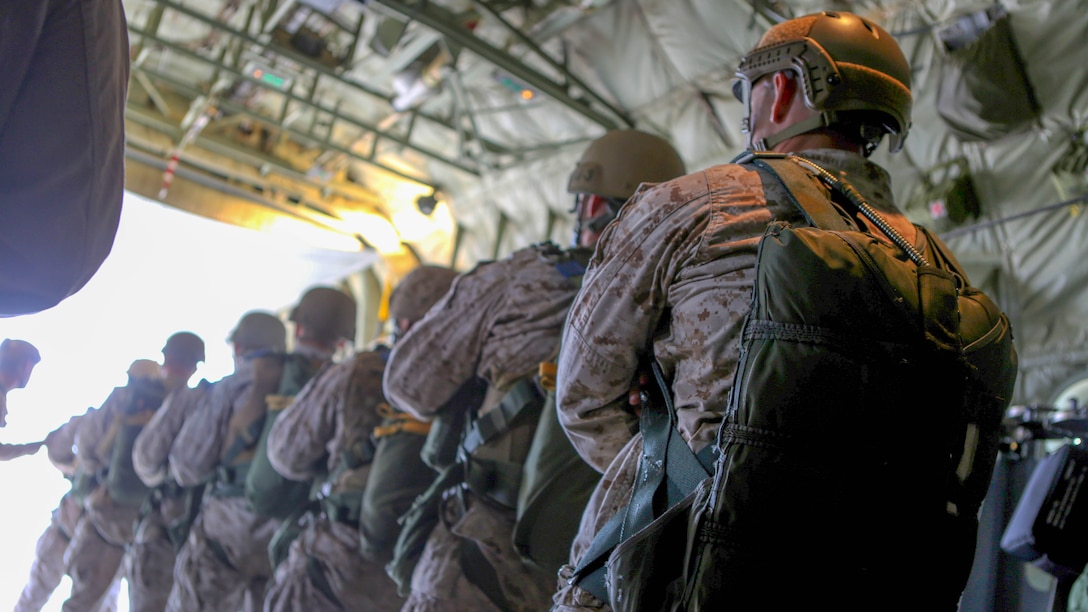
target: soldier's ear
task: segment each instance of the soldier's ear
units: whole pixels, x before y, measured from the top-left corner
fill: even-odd
[[[803,103],[798,95],[799,91],[797,78],[792,78],[788,72],[780,71],[773,75],[774,96],[770,116],[771,121],[775,123],[783,123],[786,119],[794,104]]]

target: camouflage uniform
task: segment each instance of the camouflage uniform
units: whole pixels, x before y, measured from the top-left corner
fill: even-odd
[[[516,382],[537,372],[540,363],[553,358],[569,305],[577,290],[577,284],[557,271],[560,250],[553,245],[538,245],[518,251],[502,261],[484,263],[455,280],[449,292],[395,346],[384,377],[385,394],[396,407],[428,421],[464,384],[477,376],[487,382],[497,397]],[[552,579],[524,563],[511,542],[515,511],[493,505],[467,491],[444,502],[443,519],[431,534],[412,577],[411,594],[403,610],[495,610],[499,609],[480,588],[469,582],[461,567],[462,539],[474,541],[492,567],[511,610],[539,610],[547,606]],[[529,443],[509,443],[510,462],[522,462]],[[485,402],[481,414],[495,407]],[[452,500],[463,498],[463,508]]]
[[[680,434],[696,453],[715,440],[736,366],[742,321],[750,306],[756,247],[768,223],[778,218],[796,222],[799,217],[779,184],[766,194],[756,171],[736,165],[721,165],[643,191],[624,207],[618,219],[603,233],[565,330],[558,366],[557,393],[560,419],[582,458],[605,473],[586,510],[571,552],[571,566],[576,565],[599,529],[628,502],[641,453],[641,436],[634,434],[638,422],[628,406],[628,393],[651,338],[655,357],[671,380]],[[905,221],[892,205],[889,178],[884,170],[854,153],[823,149],[801,153],[833,171],[838,169],[880,211],[890,211],[889,219]],[[587,592],[566,583],[571,567],[562,569],[554,610],[598,609],[605,605]]]
[[[51,523],[41,535],[36,546],[36,556],[31,568],[29,578],[15,606],[15,612],[36,612],[44,606],[58,586],[65,572],[65,553],[83,513],[82,505],[70,491],[62,497],[58,506],[53,512]],[[74,477],[76,456],[73,450],[78,424],[88,414],[97,410],[93,408],[87,413],[73,417],[66,423],[49,434],[45,442],[50,461],[68,478]],[[111,612],[116,609],[119,581],[115,581],[99,608],[100,612]]]
[[[217,479],[205,495],[201,509],[175,565],[174,581],[167,607],[170,611],[219,610],[233,612],[245,604],[247,610],[260,608],[264,598],[266,585],[272,574],[269,545],[281,521],[254,513],[234,477],[226,487],[222,478]],[[235,374],[214,385],[207,401],[201,403],[199,412],[185,423],[171,450],[170,464],[178,484],[184,487],[196,486],[230,469],[220,463],[225,450],[233,441],[229,439],[231,417],[244,406],[254,380],[252,364],[244,361]],[[330,360],[331,353],[300,345],[294,354],[307,359]]]
[[[126,546],[133,541],[135,523],[139,512],[139,507],[117,503],[112,497],[100,479],[98,484],[84,499],[84,515],[78,524],[66,554],[66,561],[72,582],[72,592],[62,609],[67,612],[92,610],[107,592],[112,581],[119,575]],[[86,474],[103,474],[110,463],[112,440],[124,410],[131,402],[131,389],[118,386],[110,395],[100,409],[89,414],[80,421],[76,435],[77,463],[79,471]]]
[[[207,390],[206,383],[194,387],[182,387],[169,394],[136,439],[133,449],[133,466],[140,479],[149,487],[157,487],[144,510],[132,544],[126,556],[126,573],[129,585],[130,608],[134,611],[163,611],[173,582],[173,570],[176,558],[175,548],[168,534],[168,528],[185,518],[187,512],[186,501],[182,493],[167,474],[169,453],[172,445],[186,419],[194,412]]]
[[[200,512],[174,565],[174,581],[166,609],[179,612],[220,610],[234,612],[241,608],[246,597],[259,603],[263,598],[264,586],[271,572],[267,548],[278,522],[252,513],[241,494],[230,495],[213,488],[206,493]],[[169,456],[170,470],[180,486],[189,488],[214,479],[226,439],[230,417],[244,404],[252,382],[252,363],[240,360],[234,373],[215,383],[192,417],[186,420],[171,448]]]
[[[277,567],[265,599],[264,611],[325,610],[336,609],[369,610],[395,610],[404,602],[381,564],[365,560],[360,551],[359,501],[367,484],[372,454],[371,434],[384,418],[377,410],[385,401],[380,387],[385,355],[377,352],[364,352],[347,362],[329,366],[315,376],[280,415],[269,432],[267,453],[272,466],[284,477],[298,481],[307,481],[325,474],[332,475],[322,488],[324,512],[319,515],[310,514],[304,531],[291,543],[287,558]],[[363,455],[355,468],[347,464],[348,456]],[[366,452],[346,447],[362,441]]]

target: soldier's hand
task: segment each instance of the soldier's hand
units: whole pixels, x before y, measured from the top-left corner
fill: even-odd
[[[628,393],[628,403],[631,407],[632,412],[637,416],[640,413],[642,406],[649,401],[643,389],[651,383],[650,372],[643,370],[639,370],[633,379]]]

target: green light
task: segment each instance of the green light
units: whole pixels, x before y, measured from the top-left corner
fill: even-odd
[[[279,88],[283,88],[287,80],[271,73],[265,72],[260,77],[261,81],[274,87]]]

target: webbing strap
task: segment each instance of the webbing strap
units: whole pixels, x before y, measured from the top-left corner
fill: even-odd
[[[751,163],[771,175],[783,184],[794,206],[802,212],[808,222],[818,228],[837,231],[857,230],[857,228],[847,222],[828,197],[817,188],[818,178],[795,162],[789,160],[784,154],[761,154],[754,155]]]
[[[462,443],[463,452],[468,456],[481,446],[509,429],[511,423],[528,407],[541,404],[542,397],[531,377],[526,377],[517,381],[503,397],[498,406],[475,420],[469,428]]]
[[[501,610],[513,610],[507,601],[496,571],[480,549],[476,541],[468,538],[461,538],[461,560],[462,568],[466,578],[481,591]]]
[[[656,401],[643,404],[640,415],[640,430],[643,436],[643,454],[639,466],[639,473],[628,505],[608,521],[596,536],[574,572],[571,581],[606,603],[609,601],[605,573],[605,562],[616,546],[651,523],[655,517],[682,500],[713,472],[715,444],[709,445],[697,454],[693,453],[676,428],[676,417],[670,392],[659,365],[653,359],[652,366],[659,396]],[[664,483],[666,493],[665,500],[666,506],[655,513],[654,502],[658,492]]]

